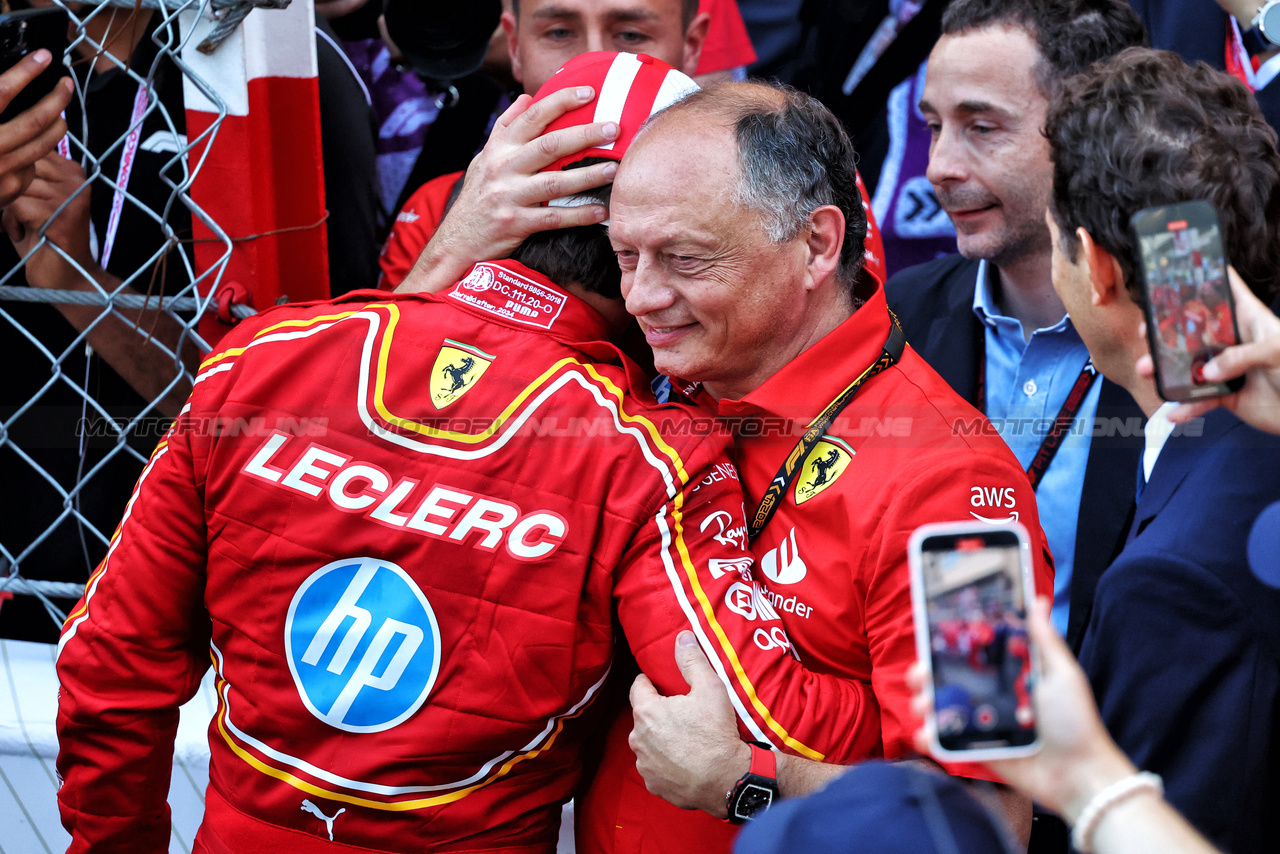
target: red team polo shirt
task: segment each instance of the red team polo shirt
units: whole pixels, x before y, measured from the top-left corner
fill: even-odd
[[[919,720],[910,712],[905,673],[916,657],[907,555],[907,539],[920,524],[947,521],[1020,521],[1031,532],[1036,590],[1053,590],[1053,570],[1039,525],[1034,493],[1025,473],[999,435],[980,426],[987,420],[959,396],[908,345],[899,363],[866,381],[807,460],[770,523],[750,548],[757,561],[756,573],[807,669],[869,682],[881,709],[881,741],[886,758],[909,756]],[[733,426],[740,474],[747,499],[747,518],[810,421],[879,356],[891,327],[883,291],[879,291],[842,324],[741,400],[713,400],[695,384],[684,390]],[[595,851],[656,853],[727,851],[737,829],[702,812],[682,811],[647,793],[616,726],[601,770],[579,819],[587,824],[579,833]],[[960,776],[995,779],[984,767],[967,765],[947,767]]]

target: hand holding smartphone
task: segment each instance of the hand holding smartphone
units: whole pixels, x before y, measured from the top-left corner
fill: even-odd
[[[0,122],[9,122],[53,91],[59,80],[67,75],[67,68],[61,63],[68,46],[69,18],[63,8],[47,7],[19,11],[0,15],[0,73],[9,70],[27,56],[42,48],[50,51],[54,59],[37,77],[17,92],[0,113]]]
[[[1228,282],[1222,237],[1216,211],[1208,201],[1196,201],[1145,209],[1132,216],[1131,225],[1141,255],[1140,268],[1144,288],[1148,336],[1158,393],[1167,401],[1184,401],[1228,394],[1239,389],[1242,381],[1208,382],[1202,372],[1205,364],[1227,347],[1238,344],[1235,311]]]
[[[927,671],[934,706],[929,721],[932,754],[948,761],[981,761],[1030,755],[1039,749],[1030,689],[1038,667],[1026,629],[1028,603],[1034,598],[1029,537],[1023,527],[1016,523],[998,525],[961,523],[925,525],[913,533],[908,547],[918,656]]]

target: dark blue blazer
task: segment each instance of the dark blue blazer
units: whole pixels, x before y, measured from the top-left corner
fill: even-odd
[[[1099,583],[1080,659],[1088,674],[1107,729],[1138,766],[1163,775],[1169,801],[1224,851],[1240,854],[1278,850],[1277,818],[1280,814],[1280,753],[1275,736],[1280,719],[1280,591],[1264,585],[1249,571],[1245,545],[1255,519],[1266,506],[1280,499],[1280,437],[1259,433],[1223,410],[1205,417],[1202,436],[1174,435],[1166,443],[1138,504],[1129,542]]]
[[[1097,413],[1114,432],[1096,434],[1091,442],[1078,520],[1067,641],[1077,652],[1091,613],[1096,582],[1119,551],[1132,513],[1136,472],[1143,445],[1141,428],[1146,419],[1128,392],[1104,378]],[[980,409],[984,406],[977,398],[979,366],[984,350],[984,328],[972,310],[979,261],[952,255],[898,272],[885,286],[890,307],[897,313],[910,344],[961,396]]]

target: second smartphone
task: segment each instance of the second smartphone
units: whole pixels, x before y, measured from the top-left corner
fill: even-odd
[[[975,761],[1027,755],[1039,749],[1030,689],[1037,666],[1026,630],[1027,604],[1034,599],[1028,532],[1018,523],[997,525],[968,523],[925,525],[913,533],[909,543],[913,607],[919,659],[927,664],[934,702],[931,750],[937,758],[954,761]]]
[[[1131,226],[1138,243],[1145,296],[1148,339],[1154,364],[1157,390],[1166,401],[1182,401],[1227,394],[1240,388],[1243,378],[1227,382],[1207,382],[1201,373],[1205,364],[1225,348],[1238,342],[1233,300],[1228,282],[1221,230],[1215,208],[1207,201],[1195,201],[1145,209],[1132,216]]]

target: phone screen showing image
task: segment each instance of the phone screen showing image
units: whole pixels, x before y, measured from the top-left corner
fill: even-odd
[[[1008,529],[927,536],[920,543],[920,577],[927,623],[938,740],[944,751],[973,751],[1025,747],[1036,741],[1034,714],[1030,695],[1031,653],[1026,630],[1027,599],[1024,587],[1023,550],[1018,534]]]
[[[1147,306],[1148,338],[1156,368],[1157,387],[1165,400],[1185,400],[1225,394],[1232,390],[1227,384],[1205,382],[1202,372],[1204,365],[1225,348],[1237,343],[1234,309],[1227,277],[1221,232],[1215,210],[1206,202],[1192,202],[1140,211],[1132,220],[1140,251]]]

